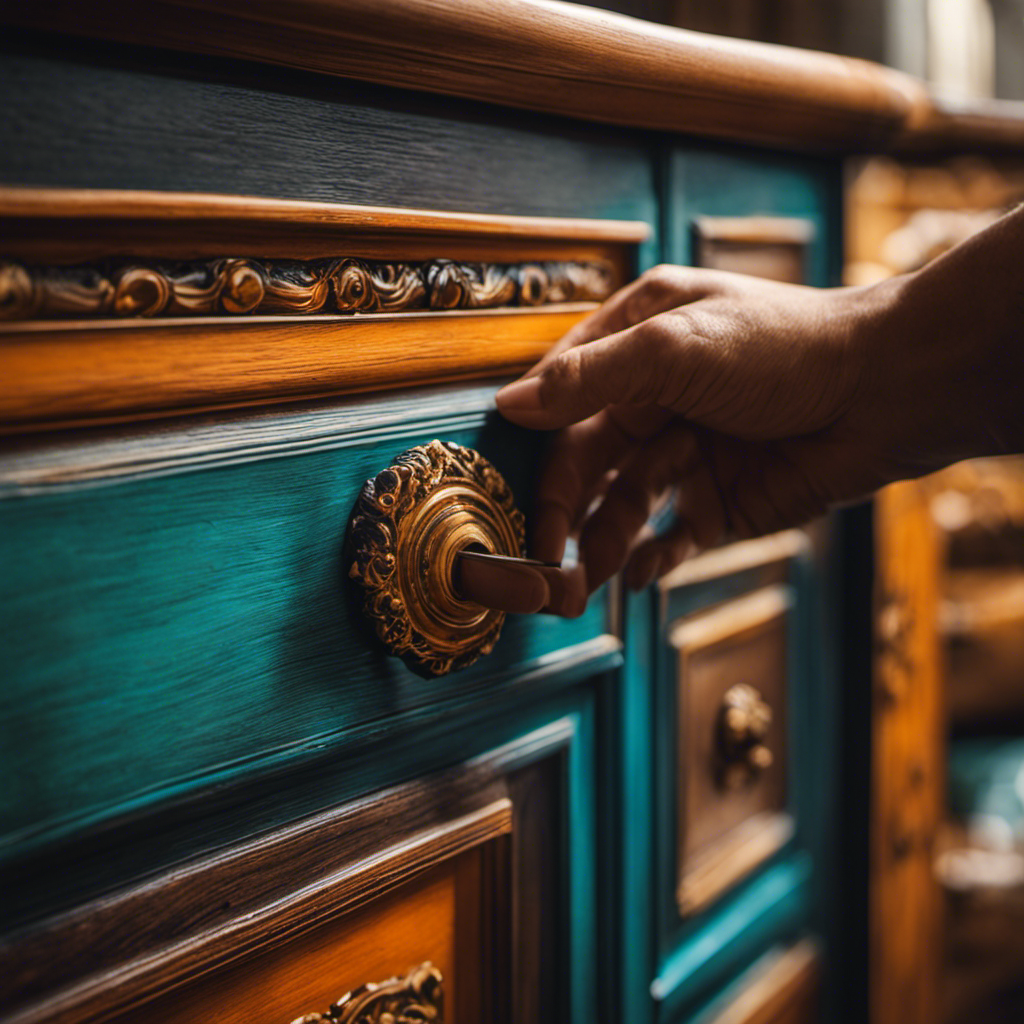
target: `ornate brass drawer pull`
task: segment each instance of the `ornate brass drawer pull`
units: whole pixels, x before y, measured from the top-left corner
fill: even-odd
[[[441,973],[428,961],[414,968],[405,977],[395,977],[379,983],[364,984],[341,997],[325,1014],[311,1013],[298,1018],[291,1024],[423,1024],[427,1022],[443,1024],[443,994]]]
[[[719,777],[722,785],[729,789],[736,789],[754,780],[774,762],[773,754],[764,743],[772,720],[772,710],[755,687],[745,684],[735,684],[724,694],[718,720],[717,748],[719,757]]]
[[[468,666],[493,649],[504,622],[505,612],[464,599],[457,586],[457,565],[461,550],[470,549],[517,558],[524,554],[525,522],[503,477],[483,456],[452,442],[435,441],[408,450],[364,486],[354,510],[349,537],[349,575],[362,586],[364,612],[384,645],[421,675],[435,676]]]

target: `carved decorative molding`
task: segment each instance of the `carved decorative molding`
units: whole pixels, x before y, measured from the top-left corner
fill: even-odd
[[[325,1014],[313,1013],[298,1018],[291,1024],[424,1024],[428,1022],[443,1024],[443,1004],[442,975],[429,961],[414,968],[404,977],[395,977],[382,982],[365,984],[341,997]]]
[[[193,262],[107,261],[68,267],[33,267],[15,262],[0,262],[0,319],[10,321],[63,317],[137,317],[264,314],[366,313],[529,306],[584,301],[603,301],[614,289],[613,267],[602,261],[560,261],[505,264],[462,262],[440,259],[417,263],[374,261],[350,258],[307,260],[263,260],[231,257]]]
[[[349,540],[349,574],[364,590],[363,611],[384,646],[422,676],[435,676],[466,667],[494,649],[506,613],[482,607],[462,598],[454,587],[454,564],[459,551],[471,546],[494,554],[521,556],[525,548],[525,521],[503,476],[475,450],[436,440],[408,450],[364,485],[353,512]]]

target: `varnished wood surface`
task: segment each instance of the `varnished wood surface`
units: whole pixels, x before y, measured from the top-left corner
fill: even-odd
[[[516,925],[537,947],[515,951],[511,970],[526,983],[515,999],[530,1006],[554,984],[550,964],[537,963],[537,954],[550,951],[557,920],[543,912],[558,885],[557,835],[562,827],[561,775],[556,762],[573,733],[562,720],[524,735],[461,766],[354,801],[213,856],[205,857],[14,935],[0,946],[0,1012],[5,1022],[102,1020],[243,959],[249,965],[205,986],[203,998],[187,992],[162,1010],[157,1002],[154,1020],[190,1020],[188,1007],[212,1010],[211,995],[226,984],[246,1006],[245,979],[260,976],[252,957],[259,956],[281,980],[296,972],[308,975],[301,956],[275,952],[296,936],[308,954],[324,947],[322,928],[345,934],[376,928],[375,919],[395,905],[394,929],[412,934],[356,941],[357,957],[370,949],[416,958],[407,964],[366,964],[367,972],[396,973],[440,954],[429,944],[459,924],[465,933],[457,951],[442,942],[448,956],[477,957],[472,973],[480,974],[485,954],[490,960],[485,977],[508,967],[509,949],[480,924],[483,915],[508,928],[508,900],[519,899]],[[445,905],[453,882],[462,890],[459,909],[434,906],[446,919],[415,929],[401,924],[401,906],[410,891]],[[307,992],[312,1003],[293,1013],[321,1011],[348,986],[381,978],[351,976],[344,958],[334,958],[345,974],[322,978],[332,990],[327,999],[316,985]],[[444,872],[424,888],[425,872],[472,852],[483,856],[476,865],[464,862],[446,882]],[[494,842],[514,831],[515,863],[507,864]],[[475,873],[481,883],[476,914],[467,903],[469,876]],[[367,905],[371,909],[359,925],[349,926],[350,914]],[[380,903],[403,885],[407,895]],[[215,1014],[215,1019],[244,1021],[252,1018]],[[58,947],[65,955],[56,963],[51,953]]]
[[[193,1024],[208,1020],[223,1024],[292,1024],[313,1013],[323,1013],[342,995],[363,985],[403,975],[411,968],[427,961],[440,971],[446,1019],[471,1019],[479,1014],[478,992],[471,991],[469,1007],[462,990],[463,971],[471,985],[481,969],[480,946],[458,926],[460,917],[471,910],[466,876],[478,868],[480,850],[473,850],[354,914],[324,923],[284,945],[181,990],[156,997],[141,1010],[137,1009],[117,1018],[117,1024],[136,1024],[142,1016],[147,1024]],[[459,1003],[467,1016],[456,1016]]]
[[[524,216],[639,219],[656,222],[654,171],[647,140],[638,132],[484,105],[450,96],[439,102],[437,96],[241,61],[77,38],[71,41],[76,60],[68,60],[68,38],[9,28],[1,35],[0,91],[5,97],[0,166],[3,183],[67,188],[141,190],[284,197],[308,201]],[[174,117],[154,117],[155,111],[174,111]]]
[[[930,1024],[940,1018],[938,982],[942,955],[941,897],[934,869],[937,833],[944,807],[944,716],[938,633],[939,556],[937,532],[923,487],[913,481],[888,486],[876,498],[876,645],[873,714],[872,818],[870,844],[870,978],[871,1024]]]
[[[137,1020],[142,1005],[146,1020],[178,1024],[200,1020],[289,1022],[303,1012],[321,1012],[348,988],[402,973],[427,958],[445,975],[446,1020],[503,1020],[510,1004],[516,1021],[535,1021],[565,994],[559,949],[562,839],[566,818],[564,756],[576,733],[570,719],[558,719],[450,770],[356,800],[247,843],[201,858],[10,937],[0,948],[0,1011],[6,1024]]]
[[[8,326],[0,335],[0,432],[95,422],[114,422],[153,416],[500,375],[528,368],[594,305],[578,304],[536,311],[527,309],[471,312],[350,316],[195,318],[178,320],[41,322]]]
[[[151,465],[127,428],[31,438],[35,469],[56,483],[28,499],[0,500],[0,533],[7,538],[0,587],[9,617],[0,659],[4,773],[0,874],[10,917],[79,899],[117,869],[123,878],[205,842],[279,824],[285,795],[312,811],[309,794],[289,790],[279,775],[297,769],[317,776],[316,791],[345,797],[353,785],[387,785],[459,745],[470,750],[481,732],[475,718],[553,691],[618,657],[619,643],[605,636],[605,597],[595,597],[580,620],[512,616],[494,653],[484,662],[430,686],[382,653],[349,603],[341,566],[346,524],[360,487],[406,448],[438,437],[473,447],[499,468],[523,507],[529,509],[543,435],[511,429],[493,414],[493,387],[429,395],[407,393],[317,406],[315,413],[278,410],[228,424],[211,419],[147,427],[156,448]],[[155,842],[145,819],[164,810],[175,835]],[[53,867],[62,848],[70,864],[46,877],[37,867],[46,854]],[[71,455],[93,464],[73,483],[66,474]],[[177,449],[186,426],[189,452]]]
[[[140,11],[121,0],[103,0],[85,7],[70,0],[51,0],[4,11],[5,20],[37,28],[57,29],[109,39],[264,61],[330,74],[606,122],[806,149],[866,151],[890,145],[1024,147],[1024,116],[1017,104],[993,112],[951,111],[934,100],[921,81],[865,61],[689,32],[550,0],[517,0],[502,5],[499,18],[489,0],[453,4],[438,0],[312,0],[299,6],[224,0],[163,0]]]
[[[486,259],[491,260],[596,258],[614,256],[615,247],[643,242],[651,232],[645,222],[580,218],[518,217],[264,198],[256,196],[128,190],[0,187],[1,256],[29,261],[65,263],[125,255],[180,259],[233,255],[305,259],[346,256],[394,259]]]
[[[275,978],[276,998],[308,999],[312,1005],[297,1005],[284,1020],[328,1005],[348,988],[402,971],[427,958],[445,968],[454,960],[454,941],[443,932],[454,928],[453,874],[438,891],[424,893],[420,935],[377,917],[401,917],[408,895],[379,908],[375,899],[441,863],[510,832],[512,804],[498,792],[487,792],[487,779],[478,773],[479,794],[467,793],[467,780],[450,777],[425,786],[414,784],[294,828],[209,861],[176,872],[113,899],[89,905],[1,950],[6,975],[0,1005],[23,1004],[4,1020],[53,1022],[104,1019],[242,959],[248,964],[222,983],[227,988],[215,1002],[210,991],[186,993],[161,1013],[158,1001],[153,1020],[188,1021],[202,1003],[217,1019],[246,1021],[231,1005],[248,1003],[240,995],[255,976]],[[356,962],[346,966],[344,975],[312,977],[311,953],[329,942],[317,930],[369,903],[373,911],[343,926]],[[75,961],[60,968],[51,962],[54,948],[78,952]],[[282,958],[273,951],[298,936],[301,949]],[[300,970],[305,993],[280,981]],[[480,803],[481,795],[493,800],[459,816],[459,805]],[[358,956],[375,950],[379,962],[363,963]],[[266,998],[271,992],[256,985],[253,997]],[[398,961],[381,960],[393,952]],[[404,916],[416,920],[406,905]]]

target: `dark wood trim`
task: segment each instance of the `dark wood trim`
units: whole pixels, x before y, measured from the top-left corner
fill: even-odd
[[[66,263],[127,256],[169,259],[195,259],[236,255],[273,258],[314,259],[344,255],[362,259],[418,260],[437,258],[464,260],[577,259],[598,258],[621,246],[641,243],[650,236],[650,227],[643,222],[576,218],[524,217],[352,205],[234,195],[126,190],[60,189],[1,186],[0,191],[0,223],[3,229],[3,257],[37,263]]]
[[[516,816],[526,781],[521,774],[563,750],[575,734],[570,720],[559,720],[456,768],[355,801],[187,865],[7,937],[0,949],[0,1009],[6,1024],[74,1024],[111,1019],[151,999],[311,928],[319,922],[364,905],[446,859],[518,830],[518,843],[537,843],[546,838]],[[490,951],[496,961],[509,954],[507,948]],[[543,969],[526,957],[532,972]]]
[[[72,0],[41,0],[34,4],[7,5],[3,20],[39,29],[285,65],[311,71],[604,122],[817,151],[874,151],[888,147],[983,147],[1024,150],[1024,106],[1005,104],[986,113],[953,111],[932,96],[922,81],[870,62],[675,29],[580,6],[507,0],[497,18],[491,0],[465,0],[457,4],[425,0],[310,0],[298,6],[236,0],[159,0],[140,10],[122,0],[98,0],[85,6]]]

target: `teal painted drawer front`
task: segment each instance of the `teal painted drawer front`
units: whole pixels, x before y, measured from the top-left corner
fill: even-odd
[[[630,922],[629,939],[620,943],[621,1020],[672,1022],[691,1019],[698,1007],[775,943],[807,929],[822,929],[831,868],[827,840],[835,827],[837,781],[834,766],[839,744],[833,652],[824,642],[824,580],[832,564],[806,552],[770,580],[758,572],[723,569],[690,585],[628,596],[625,605],[625,666],[614,729],[620,749],[624,823],[619,846],[623,879],[620,903],[622,920]],[[796,832],[777,852],[739,878],[696,913],[681,917],[677,900],[678,763],[675,709],[678,652],[666,641],[671,624],[739,598],[769,584],[789,587],[788,726],[789,809]],[[803,260],[807,284],[837,284],[841,265],[841,182],[835,163],[727,147],[684,146],[670,141],[664,149],[662,258],[670,263],[694,264],[696,224],[702,218],[788,218],[807,225],[810,237]]]
[[[699,218],[712,217],[736,218],[764,216],[807,220],[813,229],[805,260],[805,282],[821,287],[840,283],[842,250],[840,228],[841,182],[834,163],[774,154],[756,154],[734,150],[705,151],[675,147],[667,155],[667,183],[664,258],[671,263],[693,264],[697,262],[694,243],[695,224]]]
[[[6,857],[25,853],[73,830],[195,790],[393,733],[410,745],[421,725],[508,687],[552,652],[591,640],[606,631],[606,609],[598,598],[576,622],[546,616],[510,617],[494,653],[465,671],[426,681],[381,652],[349,598],[342,551],[347,521],[360,486],[406,448],[438,437],[476,448],[503,472],[525,512],[542,437],[515,431],[492,413],[492,386],[425,394],[353,402],[304,414],[268,413],[221,424],[155,427],[133,438],[76,436],[66,447],[27,442],[5,456],[0,521],[5,642],[0,653],[3,776],[2,849]]]

